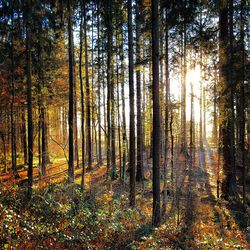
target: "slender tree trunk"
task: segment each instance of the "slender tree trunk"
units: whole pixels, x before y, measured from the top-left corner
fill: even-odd
[[[142,125],[141,104],[141,71],[139,68],[136,72],[137,100],[137,164],[136,181],[141,182],[142,182],[144,178],[143,163],[143,155],[142,134]],[[140,16],[140,11],[141,3],[139,0],[136,6],[136,62],[139,63],[141,58],[140,53],[141,55],[140,49],[141,51],[140,44],[140,32],[141,32],[140,28],[141,24],[140,21],[141,17]]]
[[[86,105],[86,138],[87,148],[86,146],[87,153],[88,169],[91,170],[92,168],[92,161],[91,134],[91,124],[90,119],[91,114],[90,107],[90,90],[89,81],[88,62],[88,53],[87,34],[87,26],[86,7],[86,2],[84,1],[83,5],[84,25],[84,38],[85,58],[85,76],[86,80],[85,85],[85,89],[86,97],[85,95]]]
[[[241,152],[242,170],[243,190],[243,207],[246,208],[246,183],[247,169],[245,159],[245,107],[245,91],[244,87],[245,75],[245,53],[244,36],[245,38],[244,29],[244,22],[245,4],[245,0],[241,0],[240,22],[240,31],[241,51],[241,72],[240,93],[240,113],[239,117],[240,119],[240,129],[239,127],[240,133],[240,148]]]
[[[216,101],[217,97],[217,80],[216,80],[213,87],[213,93],[214,97],[213,102],[213,140],[216,146],[217,149],[218,146],[218,127],[217,110],[217,105]]]
[[[120,180],[122,177],[122,158],[121,145],[121,141],[120,130],[121,132],[120,125],[120,99],[119,82],[119,71],[118,56],[118,52],[117,50],[116,65],[116,81],[117,87],[116,85],[117,102],[117,119],[118,135],[118,139],[119,163],[119,174]],[[116,47],[118,47],[118,35],[116,32]]]
[[[129,54],[129,93],[130,115],[130,122],[129,129],[130,127],[129,154],[129,163],[130,185],[130,197],[129,195],[130,206],[135,206],[135,130],[134,99],[134,88],[133,73],[134,75],[133,69],[134,65],[133,60],[133,41],[132,20],[132,0],[128,0],[128,32]]]
[[[101,135],[102,137],[101,128],[101,71],[100,46],[100,3],[101,2],[97,1],[97,12],[98,10],[97,19],[97,30],[98,48],[98,165],[101,166],[102,164],[102,140]]]
[[[184,27],[183,40],[184,38],[183,45],[183,75],[182,80],[181,99],[181,120],[182,130],[181,137],[182,135],[181,142],[181,151],[184,153],[186,153],[187,148],[186,137],[186,83],[187,67],[186,44],[187,35],[186,32],[186,21],[184,20]]]
[[[14,57],[14,7],[13,9],[11,19],[11,27],[12,31],[11,32],[11,150],[12,168],[13,172],[16,178],[18,176],[17,173],[16,164],[17,166],[16,159],[16,123],[14,117],[14,113],[15,93],[15,86],[14,77],[15,72]]]
[[[38,123],[37,128],[38,126],[37,131],[38,129],[37,133],[38,135],[37,137],[38,141],[37,139],[38,151],[38,165],[39,175],[39,179],[42,175],[41,168],[41,101],[39,96],[38,101]],[[39,91],[41,91],[40,89]]]
[[[21,131],[22,129],[21,135],[22,133],[22,137],[23,153],[23,161],[24,165],[27,165],[28,161],[27,156],[27,146],[26,131],[26,122],[25,113],[25,109],[22,109],[22,127]]]
[[[72,21],[72,17],[71,0],[67,0],[68,20],[68,45],[69,65],[69,111],[68,115],[69,133],[69,153],[68,170],[68,174],[69,182],[74,182],[74,61],[73,56],[74,58],[73,51],[73,46],[74,46],[73,42]]]
[[[203,140],[207,141],[206,140],[206,90],[204,86],[203,88]]]
[[[159,5],[159,0],[155,0],[151,2],[152,6],[152,59],[153,81],[153,87],[152,85],[153,93],[153,211],[152,220],[153,226],[158,227],[161,222],[161,209],[160,202],[161,204],[160,195],[160,159],[159,155],[160,151],[160,116],[159,93],[159,15],[158,11]]]
[[[124,71],[125,71],[124,66],[124,62],[123,43],[123,36],[122,38],[122,42],[120,56],[121,56],[120,61],[121,59],[121,89],[122,107],[122,153],[123,157],[122,164],[122,177],[123,181],[125,181],[126,173],[127,152],[127,141],[126,124],[125,105],[125,89],[124,85],[125,85]]]
[[[91,92],[90,96],[91,104],[90,103],[91,109],[91,121],[92,127],[91,125],[92,141],[92,152],[93,160],[96,158],[97,161],[97,151],[95,157],[94,156],[94,146],[98,147],[97,146],[95,142],[96,135],[95,122],[95,100],[93,97],[94,97],[94,3],[93,1],[91,8],[91,48]]]
[[[105,1],[106,18],[107,34],[107,169],[108,175],[110,170],[111,152],[111,147],[110,149],[111,143],[111,121],[110,116],[111,100],[110,96],[111,92],[111,80],[112,82],[111,76],[112,46],[112,29],[111,24],[112,26],[111,11],[111,1],[113,0],[109,0]]]
[[[190,147],[193,147],[194,145],[194,135],[193,137],[194,131],[193,133],[194,129],[194,95],[193,88],[193,84],[192,82],[190,83],[191,87],[191,100],[190,107],[191,105],[190,120]]]
[[[46,128],[44,100],[43,93],[44,83],[43,62],[42,53],[43,55],[40,33],[39,35],[38,56],[40,66],[38,70],[39,84],[39,101],[38,99],[39,107],[39,112],[38,133],[38,141],[39,163],[39,167],[41,170],[41,176],[45,176],[46,174],[46,164],[49,162],[46,162],[46,157],[48,149],[47,150],[46,139]],[[40,31],[41,33],[41,27],[39,27]],[[41,135],[41,131],[42,129],[42,133]],[[41,144],[42,141],[42,146]]]
[[[0,132],[3,146],[4,160],[3,164],[4,166],[4,173],[7,173],[7,162],[6,149],[6,145],[5,140],[4,133]]]
[[[81,112],[82,110],[81,117],[81,142],[82,160],[82,169],[81,184],[81,188],[83,192],[85,185],[85,139],[84,120],[84,113],[85,115],[84,106],[84,93],[83,86],[82,67],[82,60],[83,42],[83,9],[82,0],[81,3],[81,11],[80,30],[80,45],[79,64],[79,77],[80,83],[81,101]]]
[[[45,107],[41,107],[41,120],[42,136],[42,152],[41,156],[42,154],[41,168],[42,176],[45,176],[46,174],[46,164],[47,166],[46,156],[48,153],[48,148],[46,146],[46,122],[45,111]]]
[[[44,150],[45,158],[45,164],[49,164],[51,163],[50,159],[49,150],[49,139],[48,141],[49,135],[48,124],[49,118],[48,111],[47,113],[45,106],[44,109],[44,122],[42,126],[43,126],[42,129],[44,129],[44,135],[45,151]]]
[[[165,139],[164,158],[164,174],[163,178],[164,182],[163,196],[162,209],[162,215],[163,219],[165,217],[167,201],[167,175],[168,157],[168,148],[169,144],[168,139],[169,141],[168,135],[168,131],[169,125],[168,127],[169,117],[168,119],[169,113],[169,92],[170,88],[169,71],[169,65],[168,46],[168,35],[169,31],[168,20],[168,9],[166,8],[165,34],[165,79],[166,83],[165,90],[166,91],[165,95],[166,100],[165,101]]]
[[[202,67],[203,69],[202,64],[202,54],[203,52],[201,47],[200,50],[199,56],[200,72],[200,102],[199,100],[200,108],[200,114],[199,131],[199,137],[200,149],[203,149],[203,130],[202,113],[202,108],[203,104],[202,106],[203,101],[202,100],[203,98],[202,97],[203,81],[202,72],[203,74]]]
[[[32,106],[32,80],[31,76],[32,72],[31,66],[32,68],[31,47],[31,15],[32,11],[31,0],[27,0],[27,7],[26,5],[27,14],[26,19],[27,17],[26,28],[26,40],[27,62],[27,94],[28,116],[28,164],[29,162],[28,169],[28,198],[30,199],[32,195],[33,173],[33,127]]]

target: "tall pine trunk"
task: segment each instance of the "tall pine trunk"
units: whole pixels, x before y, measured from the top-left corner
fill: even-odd
[[[152,61],[153,83],[152,87],[153,91],[153,207],[152,222],[153,226],[158,227],[161,222],[161,207],[160,202],[161,204],[160,195],[160,137],[160,116],[159,93],[159,10],[158,12],[159,4],[159,0],[155,0],[151,2],[152,8]]]
[[[136,72],[136,81],[137,91],[136,89],[137,97],[137,102],[136,100],[137,108],[137,164],[136,181],[140,182],[143,181],[144,177],[143,164],[143,160],[142,129],[142,125],[141,104],[141,72],[140,67]],[[142,2],[138,1],[136,7],[136,63],[138,64],[140,61],[141,56],[139,55],[141,54],[140,49],[141,51],[140,44],[140,32],[141,32],[140,28],[141,24],[140,21],[141,17],[140,16],[140,11],[141,3]]]
[[[166,83],[165,90],[165,117],[165,133],[164,162],[163,178],[164,184],[163,194],[162,211],[162,217],[165,217],[167,201],[167,176],[168,156],[168,144],[169,146],[168,137],[168,131],[169,125],[168,127],[169,117],[169,94],[170,88],[169,69],[169,57],[168,52],[169,54],[168,47],[169,34],[168,15],[168,8],[166,7],[165,33],[165,79]]]
[[[130,194],[129,198],[130,202],[130,206],[135,206],[135,133],[134,102],[134,95],[133,66],[134,68],[133,59],[133,41],[132,20],[132,0],[128,0],[128,33],[129,55],[129,94],[130,116],[130,122],[129,129],[130,127],[129,154],[129,162],[130,184]]]
[[[74,182],[74,67],[74,61],[73,56],[74,58],[73,51],[73,42],[72,21],[72,17],[71,0],[67,0],[68,20],[68,47],[69,67],[69,111],[68,115],[69,133],[69,145],[68,176],[69,182]]]
[[[84,39],[85,59],[85,91],[86,111],[86,143],[87,143],[86,147],[87,155],[88,169],[91,170],[92,168],[92,161],[91,134],[91,121],[90,100],[90,89],[89,80],[88,61],[88,53],[87,34],[87,25],[86,6],[86,2],[84,1],[83,5],[84,25]]]
[[[100,45],[101,47],[100,38],[100,3],[101,2],[97,1],[97,12],[98,10],[97,19],[97,31],[98,49],[98,114],[98,137],[98,166],[101,166],[102,164],[102,144],[101,146],[102,141],[101,124],[101,62],[100,55],[101,57],[100,50]]]
[[[31,198],[32,194],[33,176],[33,126],[32,105],[32,74],[31,76],[32,72],[31,66],[32,68],[31,47],[31,15],[32,11],[31,0],[27,0],[27,4],[26,9],[27,13],[26,18],[27,18],[26,23],[26,40],[27,62],[27,94],[28,116],[28,167],[28,198]]]
[[[85,115],[84,106],[84,89],[83,85],[82,68],[82,60],[83,42],[83,6],[81,1],[81,11],[80,30],[80,41],[79,68],[79,77],[80,83],[81,101],[81,140],[82,161],[82,170],[81,183],[81,187],[82,191],[84,190],[85,182],[85,138],[84,119],[84,113]]]

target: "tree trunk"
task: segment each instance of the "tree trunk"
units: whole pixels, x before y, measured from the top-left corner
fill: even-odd
[[[1,137],[3,146],[4,162],[3,161],[4,169],[4,173],[7,173],[7,162],[6,149],[6,145],[5,140],[4,133],[0,132],[1,133]]]
[[[123,181],[125,181],[126,173],[127,152],[127,141],[126,124],[125,105],[125,89],[124,87],[125,83],[124,70],[125,72],[124,61],[123,42],[123,36],[122,38],[122,42],[120,56],[121,56],[120,61],[121,59],[121,89],[122,107],[122,153],[123,157],[122,164],[122,177]]]
[[[164,158],[164,174],[163,178],[164,184],[163,194],[162,211],[162,215],[163,219],[165,217],[167,201],[167,176],[168,156],[168,148],[169,144],[168,139],[168,134],[169,108],[169,94],[170,88],[169,69],[169,65],[168,46],[168,34],[169,30],[168,21],[168,10],[166,6],[166,10],[165,33],[165,77],[166,84],[165,89],[166,92],[165,95],[165,139]]]
[[[82,69],[82,61],[83,39],[83,6],[81,1],[81,11],[80,30],[80,45],[79,64],[79,77],[80,83],[81,101],[81,112],[82,110],[81,117],[81,137],[82,159],[82,170],[81,183],[81,187],[82,191],[84,190],[85,182],[85,139],[84,120],[84,92],[83,88]]]
[[[142,130],[142,126],[141,105],[141,69],[139,68],[136,72],[136,80],[137,92],[136,90],[137,96],[137,146],[137,164],[136,181],[141,182],[142,182],[144,178],[143,163],[143,159]],[[140,31],[141,33],[140,26],[141,26],[140,19],[141,21],[140,12],[141,3],[142,2],[138,1],[136,7],[136,62],[139,63],[141,58],[140,53]]]
[[[26,40],[27,62],[27,94],[28,116],[28,164],[29,162],[28,169],[28,198],[30,199],[32,195],[33,173],[33,126],[32,105],[32,80],[31,76],[32,72],[31,66],[32,68],[31,47],[31,15],[32,11],[31,0],[27,0],[27,4],[26,9],[27,13],[26,18],[27,18],[26,25]]]
[[[236,186],[236,180],[235,165],[233,143],[234,138],[232,138],[233,134],[232,127],[232,119],[233,111],[231,106],[232,104],[232,95],[230,83],[230,77],[228,73],[229,62],[228,47],[228,1],[220,1],[220,14],[219,12],[220,21],[219,19],[220,31],[220,81],[222,85],[221,100],[222,139],[223,146],[223,150],[224,162],[223,166],[225,178],[223,179],[222,186],[222,192],[225,199],[228,199],[231,195],[231,197],[235,197],[237,193]]]
[[[207,141],[206,140],[206,90],[204,86],[203,88],[203,140]]]
[[[203,107],[202,102],[203,104],[202,98],[203,100],[202,95],[203,97],[202,93],[203,87],[202,66],[202,54],[203,52],[201,46],[200,49],[199,57],[200,71],[200,102],[199,100],[200,108],[200,114],[199,131],[199,139],[200,149],[203,149],[203,130],[202,113],[202,105]]]
[[[152,6],[152,60],[153,82],[153,87],[152,85],[153,93],[153,209],[152,220],[153,226],[158,227],[161,222],[161,209],[160,202],[161,204],[160,195],[160,160],[159,156],[160,150],[160,117],[159,94],[159,15],[158,11],[159,5],[159,0],[155,0],[151,2]]]
[[[213,102],[213,140],[216,146],[217,149],[218,146],[218,127],[217,110],[217,104],[216,100],[217,96],[217,78],[216,78],[213,88],[213,93],[214,97]]]
[[[45,111],[45,107],[41,107],[41,120],[42,136],[42,159],[41,168],[42,176],[45,176],[46,174],[46,165],[48,162],[46,160],[46,156],[48,152],[48,150],[46,146],[46,122]]]
[[[22,133],[21,131],[22,137],[23,153],[23,161],[24,165],[27,165],[28,161],[27,156],[27,146],[26,131],[26,124],[25,113],[25,109],[22,109],[22,129],[21,127]]]
[[[191,87],[191,101],[190,106],[191,104],[190,120],[190,147],[193,147],[194,145],[194,95],[193,88],[193,84],[192,82],[190,83]]]
[[[100,3],[101,2],[97,1],[97,12],[98,10],[97,19],[97,30],[98,48],[98,92],[97,90],[98,94],[98,131],[98,166],[101,166],[102,164],[102,142],[101,135],[102,137],[101,128],[101,71],[100,46],[101,46],[100,41]]]
[[[130,197],[129,195],[130,206],[135,206],[135,130],[134,99],[134,92],[133,69],[134,65],[133,60],[133,40],[132,19],[132,0],[128,0],[128,33],[129,55],[129,94],[130,116],[130,123],[129,127],[130,131],[129,150],[129,163],[130,185]]]
[[[113,0],[109,0],[105,1],[106,20],[107,34],[107,173],[109,174],[110,169],[111,153],[111,148],[110,150],[111,142],[111,121],[110,116],[111,100],[110,96],[111,90],[111,80],[112,82],[111,76],[112,46],[112,29],[111,25],[112,21],[111,16],[111,1]]]
[[[12,11],[11,20],[11,30],[12,28],[11,37],[11,149],[12,169],[15,177],[17,177],[16,160],[16,123],[14,117],[14,113],[15,93],[15,86],[14,77],[15,72],[14,57],[14,10]]]
[[[245,91],[244,87],[245,75],[245,52],[244,35],[245,37],[244,30],[244,22],[245,4],[245,0],[241,0],[240,22],[240,31],[241,51],[241,71],[240,92],[240,112],[239,116],[240,120],[240,129],[239,127],[240,133],[239,131],[240,137],[240,148],[241,152],[242,170],[243,190],[243,208],[246,208],[246,183],[247,169],[245,159],[245,107]]]
[[[72,17],[71,0],[67,0],[68,20],[68,46],[69,66],[69,111],[68,115],[69,133],[69,151],[68,172],[68,176],[69,182],[74,182],[74,61],[73,56],[74,58],[73,49],[73,42],[72,21]]]
[[[186,41],[187,37],[186,30],[186,22],[184,19],[184,24],[183,43],[183,75],[182,79],[181,98],[181,122],[182,130],[181,137],[182,135],[181,142],[181,153],[182,151],[185,155],[186,153],[187,148],[186,137],[186,80],[187,70],[187,66],[186,45]]]
[[[90,101],[90,90],[89,81],[88,62],[88,53],[87,34],[87,25],[86,6],[86,1],[84,1],[83,5],[84,25],[84,37],[85,57],[85,75],[86,81],[85,86],[86,96],[85,94],[86,106],[86,141],[87,145],[86,147],[88,163],[88,169],[91,170],[92,168],[92,157],[91,138],[91,125],[90,118],[91,120]]]

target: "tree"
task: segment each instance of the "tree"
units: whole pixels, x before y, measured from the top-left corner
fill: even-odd
[[[82,142],[81,140],[82,148],[82,176],[81,185],[83,191],[85,184],[85,139],[84,120],[84,113],[85,115],[84,106],[84,96],[82,70],[82,61],[83,39],[83,22],[84,10],[83,1],[81,1],[81,10],[80,19],[80,41],[79,68],[79,77],[80,83],[81,101],[81,112],[82,110],[81,117],[81,128]]]
[[[32,105],[32,75],[31,70],[32,72],[31,66],[32,68],[31,49],[31,17],[32,9],[31,0],[27,0],[26,11],[27,11],[26,16],[26,41],[27,63],[27,94],[28,116],[28,167],[28,198],[31,198],[32,194],[33,174],[33,126]]]
[[[141,104],[141,71],[139,67],[136,72],[136,82],[137,90],[136,88],[137,98],[137,102],[136,100],[137,108],[137,165],[136,180],[139,182],[143,181],[144,177],[143,166],[143,154],[142,133],[142,125]],[[140,42],[141,17],[140,15],[141,3],[142,2],[138,1],[136,7],[136,62],[139,63],[141,58],[140,53],[141,55]]]
[[[160,202],[161,204],[160,197],[160,159],[159,155],[160,151],[160,116],[159,109],[160,111],[159,102],[159,15],[158,11],[159,5],[159,0],[155,0],[151,2],[152,7],[152,61],[153,83],[152,89],[153,91],[153,209],[152,220],[153,226],[159,227],[161,221]]]
[[[133,59],[133,43],[132,22],[132,0],[128,0],[128,31],[129,53],[129,95],[130,117],[130,123],[129,127],[130,131],[129,140],[129,163],[130,185],[130,194],[129,198],[130,202],[130,206],[135,206],[135,137],[134,106],[134,95],[133,66],[134,68]]]
[[[101,124],[101,57],[100,47],[101,48],[100,29],[100,1],[98,0],[97,3],[97,16],[98,14],[97,21],[97,35],[98,45],[97,43],[98,49],[98,165],[101,166],[102,164],[102,144],[101,146],[102,141]]]
[[[86,147],[87,152],[88,164],[88,169],[91,170],[92,168],[92,158],[91,131],[91,124],[90,119],[91,121],[90,102],[90,88],[89,81],[88,62],[88,52],[87,33],[87,24],[86,7],[86,3],[84,0],[83,6],[84,26],[84,38],[85,58],[85,84],[86,94],[85,98],[86,102],[86,135],[87,149]]]
[[[107,0],[106,2],[105,0],[105,11],[106,15],[105,16],[105,20],[107,31],[107,143],[106,147],[107,149],[107,172],[109,173],[110,168],[111,154],[111,148],[110,150],[111,142],[111,130],[110,107],[111,100],[110,96],[111,88],[111,84],[112,78],[111,80],[112,54],[112,29],[111,24],[112,20],[111,13],[111,0]]]
[[[163,172],[164,178],[164,188],[163,192],[162,213],[162,217],[164,217],[166,212],[167,198],[167,175],[168,155],[168,150],[169,142],[168,144],[169,136],[168,138],[169,118],[169,95],[170,89],[169,68],[169,50],[168,52],[169,44],[169,34],[168,7],[166,7],[165,10],[166,15],[165,19],[165,79],[166,83],[165,90],[165,137],[164,158],[164,174]]]
[[[15,93],[15,86],[14,79],[15,71],[14,73],[15,68],[14,61],[14,6],[12,6],[11,23],[11,87],[10,85],[11,93],[11,148],[12,166],[13,172],[16,178],[18,175],[17,176],[16,164],[17,166],[16,159],[16,153],[17,155],[16,148],[16,123],[14,117],[14,113]],[[14,4],[14,3],[15,2],[11,3]]]
[[[221,127],[221,134],[222,138],[224,162],[223,167],[225,177],[224,178],[222,184],[222,190],[223,196],[227,199],[230,197],[235,197],[237,192],[236,187],[236,171],[234,161],[233,145],[232,130],[232,115],[233,111],[230,103],[232,96],[230,95],[231,87],[228,72],[229,63],[228,46],[228,1],[220,1],[219,6],[219,12],[220,42],[219,52],[220,66],[220,76],[221,88],[220,105],[221,107],[220,114],[222,122]]]
[[[73,40],[72,23],[72,9],[71,4],[72,4],[71,0],[67,0],[68,20],[68,46],[69,66],[69,111],[68,115],[69,133],[69,150],[68,171],[68,177],[70,182],[74,182],[74,59],[73,48],[74,44]]]
[[[245,156],[245,119],[246,121],[245,114],[245,85],[244,87],[245,81],[245,48],[244,37],[245,39],[244,24],[245,4],[245,0],[241,0],[240,11],[240,32],[241,52],[241,71],[240,92],[240,100],[241,98],[240,107],[240,148],[241,152],[242,170],[243,190],[243,206],[245,209],[246,205],[246,182],[247,170]]]

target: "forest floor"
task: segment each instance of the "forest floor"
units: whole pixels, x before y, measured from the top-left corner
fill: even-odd
[[[128,204],[128,194],[129,188],[127,182],[123,183],[119,179],[112,181],[107,177],[105,165],[100,168],[96,167],[91,171],[86,172],[85,184],[86,188],[83,194],[80,189],[81,175],[82,168],[75,169],[75,184],[68,184],[65,179],[67,178],[67,163],[62,160],[47,166],[47,176],[41,179],[37,168],[34,168],[34,195],[30,201],[26,200],[26,189],[25,184],[28,170],[22,169],[18,171],[20,178],[16,180],[11,173],[0,175],[0,249],[249,249],[250,245],[248,241],[250,236],[246,231],[250,221],[249,211],[245,213],[237,206],[220,199],[216,199],[217,189],[217,171],[218,159],[217,154],[206,144],[203,150],[195,149],[188,159],[181,154],[174,160],[174,173],[176,173],[174,184],[176,192],[168,197],[167,214],[159,228],[153,229],[151,225],[152,203],[152,192],[151,159],[145,162],[146,179],[143,184],[137,184],[136,207],[131,209]]]

